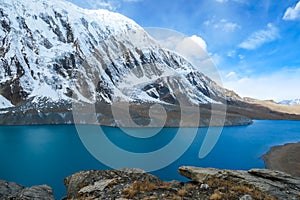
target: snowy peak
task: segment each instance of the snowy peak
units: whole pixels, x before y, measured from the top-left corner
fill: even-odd
[[[65,79],[67,75],[79,62],[79,52],[82,57],[89,54],[98,44],[111,35],[117,35],[133,29],[141,29],[135,22],[119,14],[110,12],[105,10],[86,10],[78,7],[68,2],[59,0],[52,1],[30,0],[23,1],[15,0],[10,0],[0,3],[0,53],[1,57],[0,70],[0,81],[1,87],[0,94],[14,105],[21,103],[29,97],[45,96],[55,100],[68,98],[67,94],[71,86]]]
[[[293,106],[291,105],[300,105],[300,99],[294,99],[292,100],[284,100],[277,103],[280,104]]]
[[[196,105],[203,103],[217,103],[231,101],[230,97],[224,97],[227,91],[205,76],[181,56],[163,49],[138,25],[133,21],[119,14],[103,10],[88,10],[80,8],[68,2],[61,0],[48,1],[42,0],[10,0],[0,3],[0,98],[1,102],[0,107],[20,106],[24,104],[47,102],[69,102],[73,100],[90,103],[101,102],[109,103],[126,101],[127,102],[157,102],[165,104],[178,104],[178,96],[184,97],[184,103]]]

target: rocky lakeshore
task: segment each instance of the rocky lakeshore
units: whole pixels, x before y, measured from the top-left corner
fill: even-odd
[[[37,104],[32,105],[16,107],[3,110],[0,109],[0,125],[22,125],[75,124],[92,124],[115,127],[132,127],[131,121],[128,121],[127,116],[127,112],[125,108],[130,107],[129,116],[138,126],[161,127],[197,127],[220,126],[238,126],[251,124],[253,121],[249,118],[239,114],[226,112],[225,114],[226,107],[219,105],[214,105],[213,113],[210,106],[206,105],[198,106],[200,107],[169,105],[159,104],[166,112],[165,116],[160,109],[156,110],[152,108],[153,115],[149,116],[149,108],[155,104],[149,103],[140,104],[136,103],[127,104],[120,103],[112,105],[104,103],[99,103],[97,104],[87,104],[74,107],[70,104],[65,105],[57,104],[47,105],[52,107],[51,109],[39,107]],[[183,118],[181,112],[188,113],[188,118]],[[113,108],[118,114],[116,117],[112,112]],[[118,118],[120,116],[126,116],[126,117]],[[160,123],[165,121],[165,124]],[[150,121],[152,121],[150,126]]]
[[[298,143],[291,143],[280,146],[275,146],[270,149],[271,150],[261,157],[263,158],[265,162],[266,168],[270,169],[283,171],[290,174],[294,176],[300,177],[300,158],[299,154],[300,150],[300,142]]]
[[[101,170],[82,171],[69,176],[63,180],[67,189],[64,200],[83,199],[116,199],[120,200],[131,199],[206,199],[212,200],[225,199],[238,199],[242,200],[261,199],[267,200],[284,199],[300,199],[300,178],[295,178],[288,174],[282,172],[265,169],[253,169],[248,171],[236,170],[222,170],[210,168],[203,168],[182,166],[177,171],[183,176],[192,180],[188,182],[183,182],[175,181],[165,182],[154,176],[140,169]],[[0,181],[0,199],[41,199],[50,200],[54,199],[51,187],[45,185],[26,188],[18,184],[4,181]]]

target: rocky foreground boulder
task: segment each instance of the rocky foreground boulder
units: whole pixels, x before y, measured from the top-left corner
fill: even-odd
[[[67,190],[66,196],[63,200],[110,199],[120,200],[131,199],[142,199],[146,200],[155,199],[203,199],[214,200],[227,199],[250,200],[254,199],[267,200],[285,199],[286,200],[295,200],[300,199],[300,178],[293,177],[287,174],[282,172],[264,169],[252,169],[248,171],[236,170],[222,170],[209,168],[185,167],[179,167],[179,173],[192,180],[189,182],[183,182],[175,181],[165,182],[153,175],[147,173],[140,169],[101,170],[82,171],[74,174],[64,179]],[[51,188],[45,185],[26,188],[15,183],[0,181],[0,199],[54,199]]]
[[[230,194],[238,194],[242,192],[253,197],[249,199],[300,199],[300,178],[293,177],[290,175],[283,172],[265,169],[252,169],[247,171],[239,170],[220,170],[212,168],[183,167],[182,167],[179,168],[179,173],[184,176],[198,183],[205,183],[214,189],[214,194],[211,195],[209,199],[238,199],[239,196],[233,196]],[[218,198],[212,198],[214,197],[220,197]],[[244,197],[239,199],[245,199]]]
[[[27,188],[23,186],[13,182],[9,182],[1,180],[0,181],[0,199],[11,200],[54,200],[53,192],[51,188],[52,187],[50,187],[46,185],[42,185],[29,187]]]
[[[106,171],[82,171],[67,177],[64,181],[67,188],[67,195],[65,199],[117,199],[121,200],[128,199],[207,199],[213,200],[224,199],[238,199],[242,200],[261,199],[267,200],[284,199],[300,199],[300,179],[281,172],[263,169],[253,169],[248,171],[236,170],[221,170],[208,168],[186,167],[179,167],[179,173],[192,180],[189,182],[181,182],[177,181],[165,182],[154,176],[142,170],[138,169],[104,170]]]

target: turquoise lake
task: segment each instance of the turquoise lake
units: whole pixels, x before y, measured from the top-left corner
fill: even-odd
[[[0,126],[0,154],[1,158],[0,173],[0,179],[16,182],[26,186],[42,184],[47,184],[51,186],[57,199],[63,198],[65,192],[65,188],[63,184],[63,178],[76,172],[81,170],[100,169],[111,169],[100,162],[90,154],[81,141],[74,125],[56,125],[44,126]],[[199,159],[198,154],[207,130],[207,128],[199,128],[196,136],[191,145],[181,157],[168,166],[156,171],[150,172],[164,180],[177,180],[188,181],[176,173],[179,166],[188,165],[204,167],[212,167],[226,169],[239,169],[264,168],[264,162],[260,157],[269,150],[271,146],[294,142],[300,142],[300,121],[281,121],[259,120],[248,126],[224,127],[221,135],[215,146],[209,154],[202,159]],[[149,152],[162,148],[170,142],[175,136],[177,132],[177,128],[164,128],[156,135],[146,139],[129,136],[125,134],[118,128],[106,127],[102,127],[106,135],[112,143],[125,150],[138,153]],[[141,129],[137,129],[142,132],[146,130]],[[159,162],[159,160],[153,160],[153,162]]]

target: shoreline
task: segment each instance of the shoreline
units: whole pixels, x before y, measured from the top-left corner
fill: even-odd
[[[289,143],[282,145],[278,146],[274,146],[266,153],[262,156],[263,161],[264,159],[265,167],[268,169],[276,170],[285,172],[294,176],[300,177],[300,155],[299,157],[300,149],[300,142],[296,143]]]
[[[241,126],[253,124],[253,120],[247,117],[241,115],[229,113],[226,114],[222,113],[212,113],[208,110],[203,108],[199,110],[199,114],[190,108],[186,111],[190,114],[183,120],[181,119],[180,110],[172,109],[174,110],[168,109],[166,118],[158,113],[150,119],[148,110],[144,108],[142,113],[137,108],[131,112],[129,116],[133,122],[127,119],[125,111],[121,110],[125,117],[121,119],[116,119],[111,110],[101,110],[94,113],[87,113],[83,112],[79,113],[75,112],[75,116],[72,111],[60,111],[56,112],[35,110],[23,112],[11,112],[0,114],[0,125],[51,125],[82,124],[97,125],[113,127],[124,127],[129,128],[137,125],[155,128],[168,127],[176,128],[183,127],[191,127],[196,128],[214,126],[214,127],[233,126]],[[165,122],[162,125],[161,122]]]

